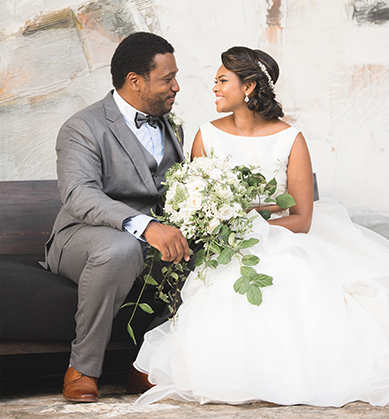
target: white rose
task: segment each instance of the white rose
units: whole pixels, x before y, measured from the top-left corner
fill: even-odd
[[[220,169],[216,168],[215,168],[211,170],[209,174],[211,179],[218,180],[220,180],[223,173]]]
[[[194,180],[189,182],[186,184],[187,190],[190,196],[193,195],[197,195],[206,188],[207,183],[201,178],[197,177],[192,179]]]
[[[224,205],[220,208],[219,213],[219,217],[223,220],[228,220],[232,218],[235,214],[234,208],[228,205]]]
[[[208,232],[211,233],[221,222],[221,220],[219,218],[215,217],[213,218],[212,218],[209,224],[208,228]]]
[[[233,198],[233,194],[229,186],[221,187],[223,186],[218,186],[216,189],[217,194],[223,198],[227,200],[227,199],[231,199]]]
[[[193,212],[201,208],[202,204],[202,199],[201,195],[196,195],[188,198],[186,200],[179,204],[179,207],[185,211],[188,211]]]
[[[168,200],[165,204],[164,209],[168,214],[172,214],[173,212],[173,207],[169,201]]]

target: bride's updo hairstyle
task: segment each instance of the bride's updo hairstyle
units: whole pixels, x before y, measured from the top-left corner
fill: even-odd
[[[245,47],[236,46],[229,49],[221,54],[223,65],[238,76],[242,82],[256,82],[256,86],[247,104],[249,109],[259,114],[264,118],[270,120],[276,120],[284,116],[281,104],[275,100],[274,86],[279,76],[279,67],[275,60],[269,55],[263,51],[259,50],[255,50]]]

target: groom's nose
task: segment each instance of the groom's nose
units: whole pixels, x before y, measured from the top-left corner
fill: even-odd
[[[171,90],[176,93],[180,91],[180,87],[176,78],[175,76],[173,82],[173,83],[171,87]]]

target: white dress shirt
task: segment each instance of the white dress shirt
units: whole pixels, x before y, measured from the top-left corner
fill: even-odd
[[[135,116],[137,112],[144,113],[137,110],[128,103],[114,90],[113,97],[127,125],[135,135],[145,149],[153,156],[159,166],[164,154],[164,145],[162,135],[162,130],[159,126],[155,128],[146,123],[144,124],[138,129],[134,121]],[[151,220],[157,221],[148,215],[143,214],[131,218],[131,219],[123,223],[123,228],[128,232],[132,234],[139,239],[143,241],[142,234]]]

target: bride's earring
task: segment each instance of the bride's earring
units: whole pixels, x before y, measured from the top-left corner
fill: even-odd
[[[244,99],[244,100],[247,104],[249,101],[248,93],[244,94],[246,95]]]

